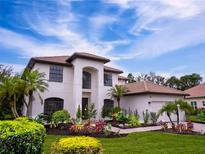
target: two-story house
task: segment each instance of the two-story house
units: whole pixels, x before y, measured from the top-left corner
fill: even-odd
[[[61,109],[65,109],[70,112],[72,117],[75,117],[78,106],[82,107],[82,111],[89,103],[94,103],[97,110],[97,116],[100,117],[101,112],[103,105],[114,106],[114,101],[110,99],[107,94],[109,89],[120,81],[120,84],[124,84],[126,82],[126,78],[119,77],[119,73],[120,74],[124,72],[120,70],[106,66],[104,65],[110,61],[110,60],[104,57],[98,56],[92,54],[79,52],[79,53],[75,52],[72,56],[64,56],[42,57],[35,57],[31,58],[27,66],[30,70],[37,70],[40,72],[44,72],[48,81],[49,86],[48,90],[41,94],[44,101],[43,105],[38,96],[36,96],[32,107],[32,113],[30,113],[30,116],[34,117],[41,113],[51,114],[56,111]]]

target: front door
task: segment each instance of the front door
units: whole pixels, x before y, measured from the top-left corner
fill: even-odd
[[[82,118],[85,119],[87,118],[87,112],[88,102],[88,98],[82,98]]]

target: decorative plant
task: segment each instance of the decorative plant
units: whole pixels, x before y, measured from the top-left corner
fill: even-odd
[[[128,123],[129,121],[128,116],[126,116],[123,112],[119,112],[116,117],[116,121],[122,124]]]
[[[52,118],[52,122],[53,124],[58,125],[60,123],[65,123],[63,122],[67,123],[70,122],[70,117],[71,119],[70,114],[67,110],[59,110],[61,111],[57,111],[53,113]]]
[[[132,114],[130,115],[129,116],[129,120],[128,124],[131,126],[139,126],[140,124],[139,117],[133,114]]]
[[[157,123],[158,117],[159,119],[159,114],[158,114],[155,112],[150,112],[150,119],[152,122],[152,124],[156,125]]]
[[[126,88],[124,86],[120,85],[115,85],[115,86],[110,89],[109,88],[108,94],[111,98],[115,98],[117,100],[118,108],[120,108],[120,102],[121,98],[126,92]]]
[[[147,109],[145,112],[143,110],[143,116],[144,124],[147,125],[149,121],[150,115]]]
[[[91,118],[95,118],[96,114],[97,114],[97,110],[95,109],[95,105],[93,104],[89,104],[86,108],[85,113],[85,117],[82,118],[88,119],[89,124],[91,122]]]
[[[103,106],[101,114],[103,118],[107,117],[111,118],[112,116],[112,114],[113,108],[110,108]]]

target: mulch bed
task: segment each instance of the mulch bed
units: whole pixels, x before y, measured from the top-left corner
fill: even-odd
[[[146,124],[142,124],[139,126],[129,126],[125,124],[126,125],[123,125],[113,121],[108,122],[114,127],[120,128],[121,129],[125,129],[138,128],[145,127],[158,126],[157,124],[148,124],[144,125]]]
[[[109,134],[101,133],[74,133],[69,130],[72,125],[73,124],[62,124],[57,127],[53,128],[50,127],[50,125],[45,125],[46,131],[47,134],[50,135],[59,135],[74,136],[88,136],[100,138],[114,138],[125,137],[129,134],[118,134],[120,133],[109,132]]]
[[[190,131],[180,132],[174,131],[174,130],[170,128],[171,129],[162,130],[164,129],[153,131],[156,132],[168,133],[175,134],[188,135],[205,135],[198,132]]]

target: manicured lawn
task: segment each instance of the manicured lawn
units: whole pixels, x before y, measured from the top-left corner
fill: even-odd
[[[180,135],[168,134],[166,134],[158,132],[148,132],[146,133],[135,133],[128,135],[129,136],[123,138],[107,139],[106,138],[100,139],[103,145],[104,153],[105,154],[138,154],[136,153],[143,154],[151,154],[149,153],[156,154],[162,153],[164,154],[168,154],[166,153],[173,154],[178,153],[183,154],[181,153],[188,154],[204,154],[205,152],[205,136]],[[50,152],[50,147],[56,140],[66,136],[58,136],[48,135],[46,138],[43,149],[43,152],[46,154]]]

